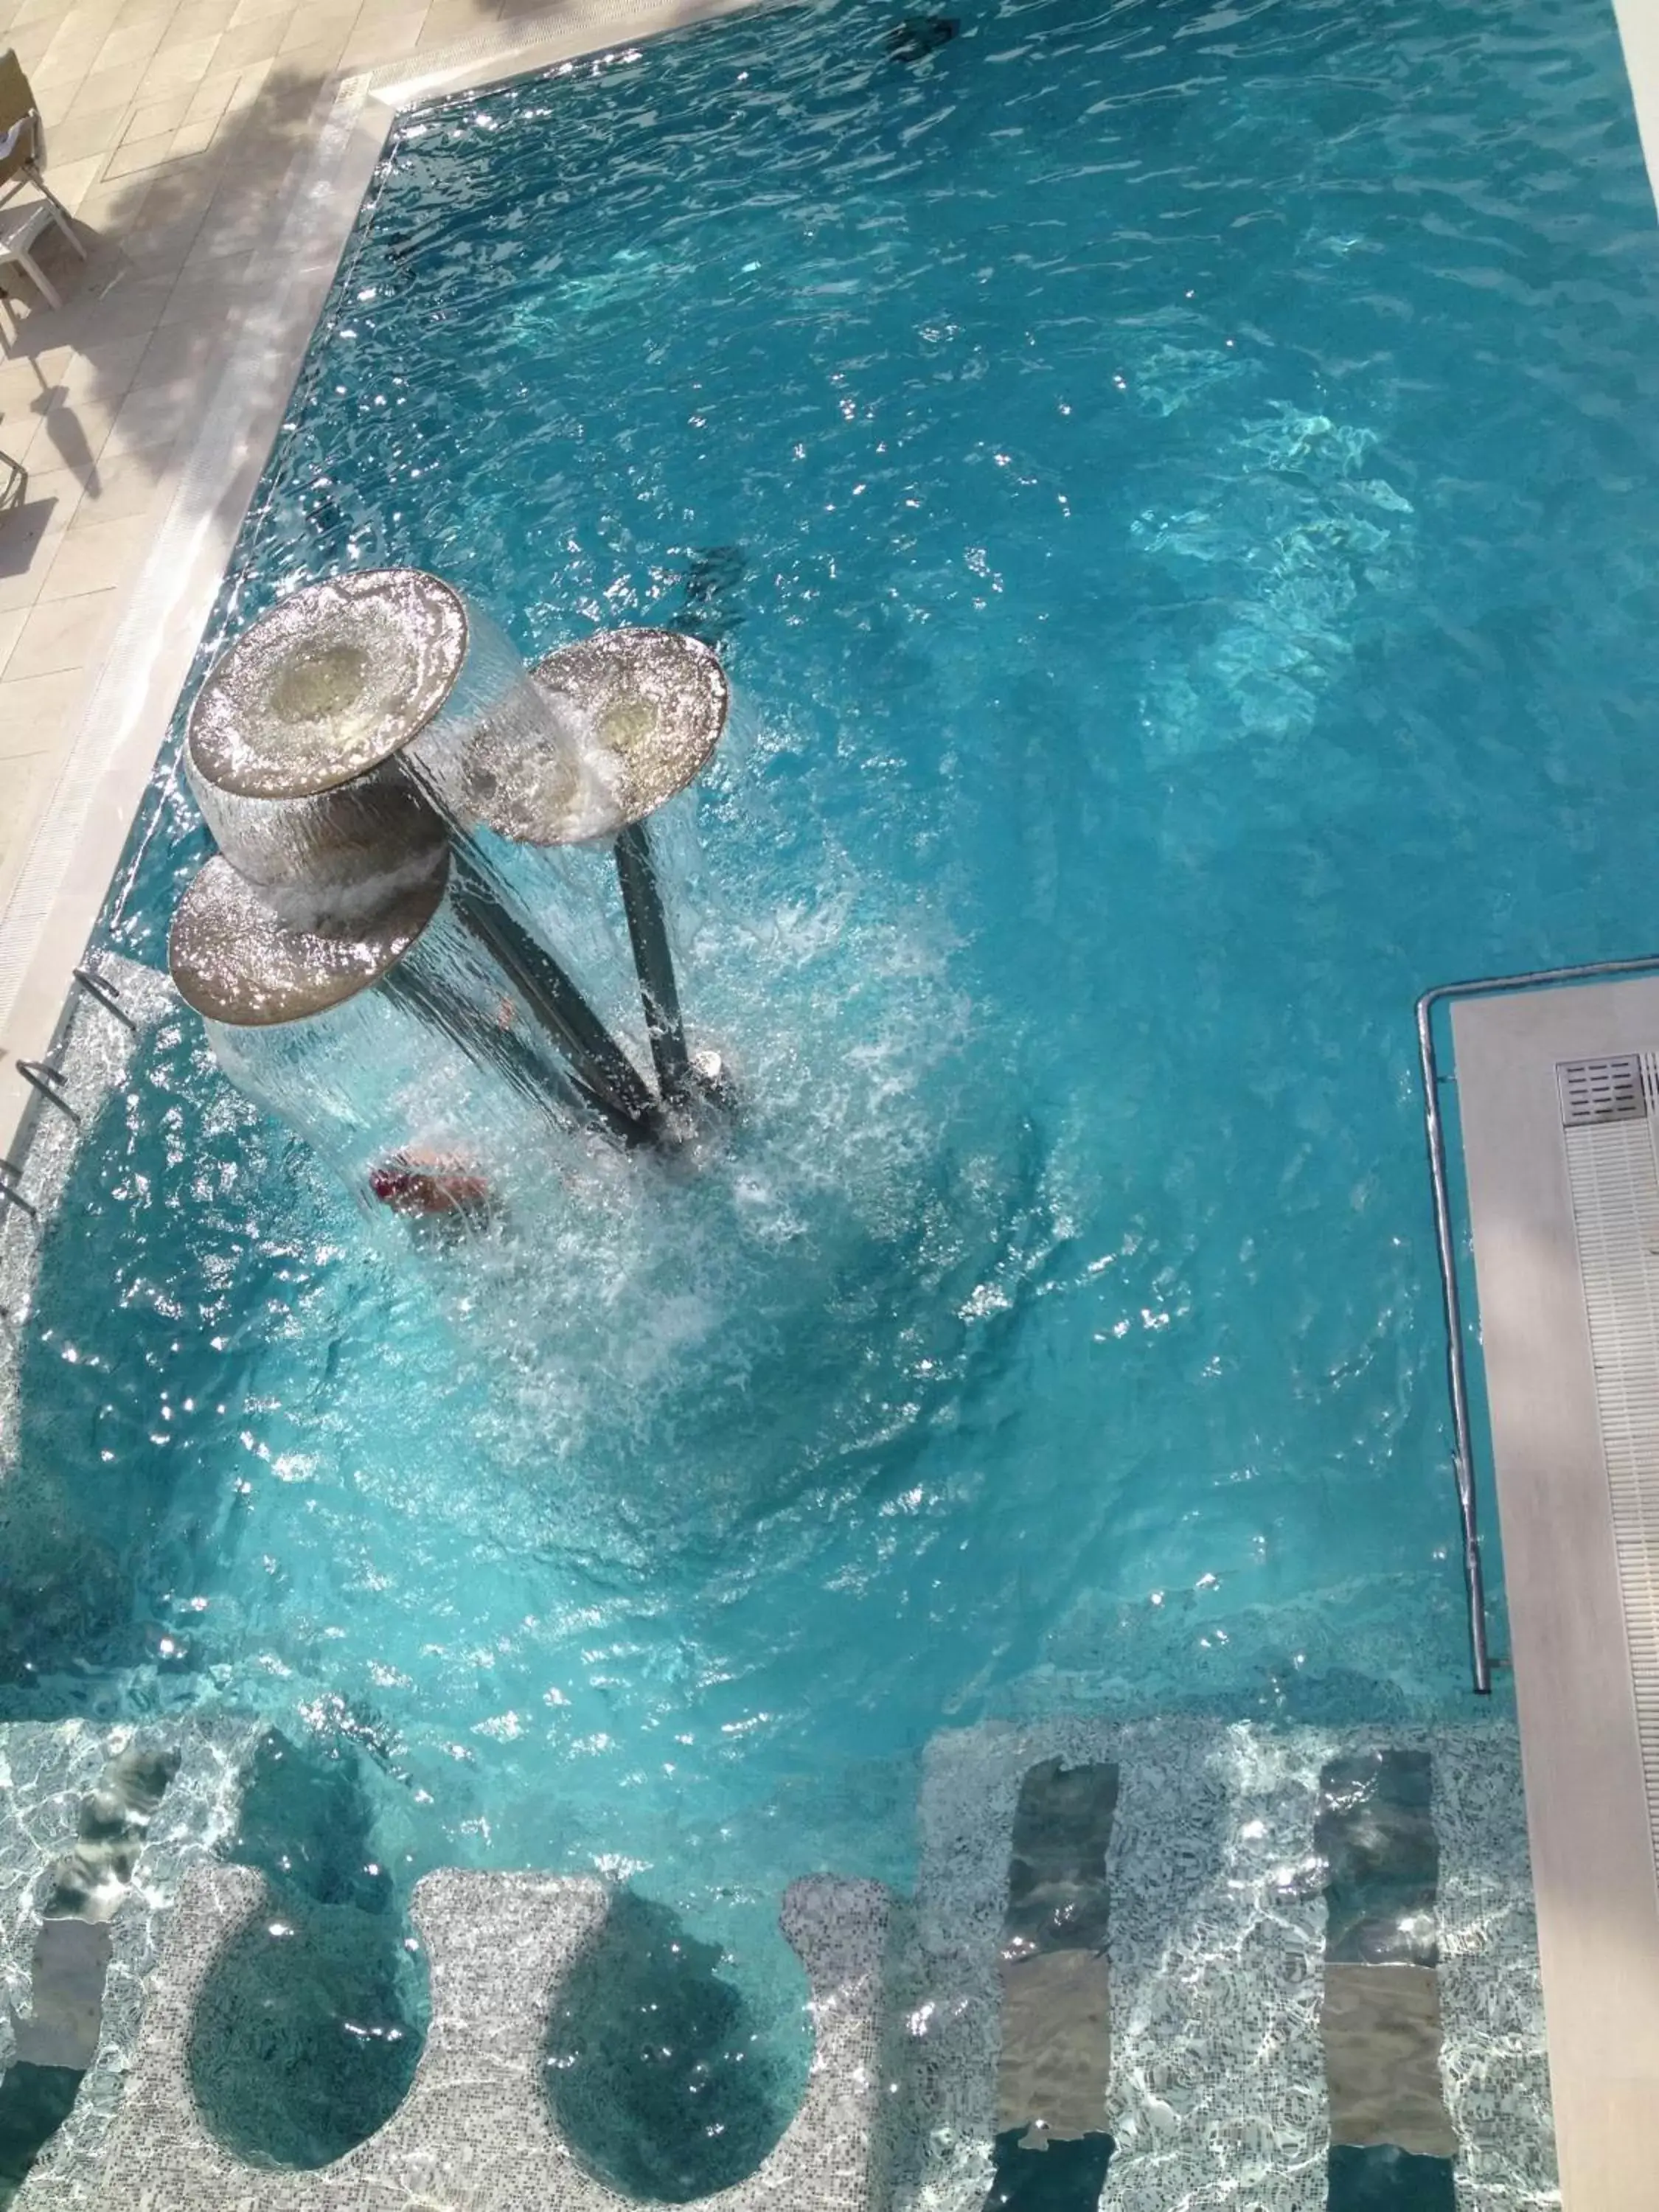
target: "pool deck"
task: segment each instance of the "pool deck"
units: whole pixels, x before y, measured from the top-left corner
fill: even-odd
[[[1655,2202],[1653,2120],[1659,2106],[1659,977],[1468,1000],[1454,1011],[1455,1068],[1511,1632],[1561,2178],[1568,2212],[1650,2212]]]

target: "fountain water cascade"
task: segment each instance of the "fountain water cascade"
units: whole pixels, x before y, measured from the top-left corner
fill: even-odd
[[[190,714],[185,772],[219,849],[185,890],[173,921],[168,963],[182,998],[204,1017],[221,1064],[247,1087],[261,1090],[254,1036],[325,1036],[321,1061],[311,1055],[304,1120],[309,1133],[336,1079],[318,1068],[365,1036],[364,1010],[413,1018],[566,1126],[592,1127],[626,1144],[677,1145],[732,1094],[718,1055],[688,1045],[649,817],[707,767],[726,724],[728,684],[713,649],[682,632],[634,628],[599,634],[526,667],[495,622],[446,581],[412,568],[347,573],[293,593],[244,633],[210,670]],[[655,1087],[600,1012],[580,975],[580,945],[604,929],[576,927],[576,958],[525,901],[521,854],[608,846],[618,878]],[[376,1193],[466,1195],[470,1180],[451,1159],[393,1145],[392,1179]]]

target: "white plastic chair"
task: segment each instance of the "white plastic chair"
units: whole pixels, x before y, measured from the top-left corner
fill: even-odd
[[[66,210],[44,181],[45,131],[33,91],[14,52],[0,50],[0,270],[13,263],[21,267],[51,307],[61,307],[61,297],[41,270],[31,250],[44,231],[55,225],[84,260],[87,252]],[[37,197],[21,198],[25,186],[33,186]]]

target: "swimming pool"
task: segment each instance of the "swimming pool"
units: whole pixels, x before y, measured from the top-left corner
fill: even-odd
[[[1468,1699],[1438,1320],[1408,1008],[1429,981],[1624,951],[1651,936],[1642,699],[1654,581],[1638,507],[1652,460],[1659,248],[1612,21],[1533,0],[1494,27],[1421,3],[1366,21],[1333,6],[1045,5],[964,10],[949,42],[907,58],[872,5],[748,15],[437,106],[399,125],[350,248],[232,569],[216,641],[298,583],[343,566],[409,561],[453,578],[538,653],[601,623],[684,623],[720,642],[744,715],[703,790],[686,991],[695,1024],[739,1066],[749,1110],[731,1147],[689,1179],[607,1158],[524,1170],[500,1236],[441,1261],[376,1224],[215,1074],[192,1021],[164,1023],[75,1165],[23,1358],[20,1482],[45,1505],[41,1576],[8,1606],[0,1713],[133,1717],[222,1705],[373,1756],[364,1847],[393,1893],[432,1864],[600,1868],[680,1915],[789,2002],[771,1914],[786,1881],[818,1865],[908,1886],[923,1746],[989,1717],[1173,1715],[1346,1728],[1444,1717]],[[154,964],[201,835],[171,787],[141,823],[106,940]]]

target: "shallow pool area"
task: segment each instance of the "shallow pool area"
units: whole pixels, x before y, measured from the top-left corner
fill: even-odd
[[[600,1875],[628,1885],[623,1973],[691,1959],[665,2109],[732,2094],[733,2182],[780,2132],[807,2078],[806,1974],[775,1927],[787,1886],[822,1873],[925,1897],[943,1776],[984,1754],[1000,1811],[972,1968],[924,1931],[908,1954],[915,2018],[949,1985],[982,2021],[1023,1759],[1115,1764],[1117,1853],[1174,1849],[1183,1743],[1215,1790],[1188,1810],[1249,1910],[1182,1929],[1214,1972],[1281,1919],[1314,1981],[1330,1970],[1314,1825],[1362,1746],[1432,1762],[1451,1821],[1504,1861],[1506,1943],[1526,1881],[1509,1687],[1472,1699],[1411,1005],[1430,982],[1625,952],[1653,933],[1644,716],[1656,584],[1641,507],[1656,451],[1659,243],[1612,17],[1528,0],[1496,23],[1415,0],[1367,21],[1317,0],[1232,8],[1048,1],[963,9],[947,37],[863,1],[755,11],[415,110],[393,129],[240,542],[200,664],[282,596],[339,569],[409,562],[453,579],[532,656],[623,623],[685,628],[718,648],[738,707],[673,860],[687,1014],[734,1066],[744,1105],[724,1139],[677,1164],[503,1120],[501,1207],[464,1240],[411,1234],[224,1079],[191,1013],[157,1002],[66,1165],[21,1325],[0,1585],[0,1723],[276,1729],[221,1846],[364,1961],[316,2034],[377,1993],[361,2088],[244,2152],[315,2166],[397,2108],[429,2002],[410,1899],[437,1869]],[[209,845],[168,753],[100,927],[100,955],[160,970],[174,902]],[[1280,2143],[1207,2136],[1204,2205],[1324,2203],[1318,2021],[1301,2005]],[[1155,2113],[1167,2100],[1147,2002],[1106,2204],[1161,2202]],[[972,2093],[952,2141],[900,2165],[915,2207],[985,2202],[988,2113]],[[678,2187],[639,2123],[594,2168],[633,2194]],[[434,1069],[364,1066],[452,1133]],[[1515,2013],[1536,2145],[1548,2159],[1538,2029]],[[1493,1924],[1469,1889],[1444,1896],[1445,1927]],[[1475,2034],[1483,2000],[1443,1995],[1449,2035]],[[1494,1649],[1505,1652],[1500,1559],[1487,1536]],[[1158,1984],[1155,1920],[1133,1971]]]

